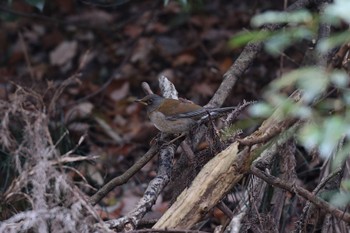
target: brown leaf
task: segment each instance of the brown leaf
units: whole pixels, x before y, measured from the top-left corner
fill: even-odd
[[[132,38],[134,38],[138,36],[142,33],[143,29],[144,28],[138,25],[132,24],[130,24],[124,27],[124,33],[128,36]]]
[[[141,38],[138,42],[134,52],[130,59],[133,63],[141,61],[146,61],[144,60],[148,59],[149,55],[153,48],[152,42],[147,38]]]
[[[86,11],[82,13],[81,13],[68,17],[67,22],[77,23],[81,22],[80,23],[90,24],[88,25],[96,26],[100,25],[104,26],[113,22],[114,18],[115,17],[111,14],[103,10],[99,10],[95,9],[91,11]]]
[[[50,61],[52,65],[56,65],[60,66],[65,64],[71,60],[76,54],[78,45],[76,41],[64,41],[53,50],[50,54]]]
[[[196,57],[191,54],[187,53],[183,53],[185,54],[182,54],[176,57],[176,58],[173,62],[173,66],[174,66],[189,65],[193,64],[196,60]]]
[[[214,94],[215,88],[214,86],[208,84],[208,83],[203,82],[198,84],[197,84],[193,86],[193,89],[195,93],[199,93],[203,96],[207,97],[208,96],[212,96]]]

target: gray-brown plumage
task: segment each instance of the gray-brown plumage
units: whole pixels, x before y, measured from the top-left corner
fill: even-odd
[[[136,101],[144,104],[147,108],[147,113],[151,121],[155,126],[158,129],[162,132],[169,133],[173,134],[184,133],[190,130],[196,123],[209,115],[215,115],[231,111],[235,109],[235,107],[217,108],[204,108],[198,105],[191,102],[187,102],[179,100],[165,98],[154,94],[150,94],[141,99]]]

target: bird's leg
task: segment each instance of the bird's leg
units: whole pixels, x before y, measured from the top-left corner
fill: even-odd
[[[188,160],[188,164],[192,167],[193,163],[194,165],[195,159],[195,155],[188,143],[188,140],[184,141],[180,144],[180,146],[182,149]]]
[[[158,144],[159,142],[163,140],[162,135],[163,134],[159,133],[153,138],[152,138],[149,144],[152,145]]]
[[[214,134],[216,134],[218,136],[219,135],[219,131],[216,127],[214,123],[214,121],[211,117],[211,115],[209,111],[207,109],[208,119],[212,127]]]
[[[188,141],[182,141],[180,145],[182,149],[188,160],[189,164],[193,164],[194,162],[194,157],[195,157],[194,153],[189,145]],[[181,133],[181,134],[170,141],[164,144],[167,145],[171,144],[173,143],[179,139],[180,139],[187,136],[187,133]]]
[[[169,134],[160,132],[151,140],[150,145],[158,144],[159,145],[163,145],[167,146],[173,143],[182,137],[182,135],[179,136],[173,139],[170,138],[172,137],[169,137],[173,135]],[[169,140],[171,141],[168,141]]]
[[[212,152],[216,153],[219,149],[220,152],[222,150],[222,146],[220,138],[219,131],[216,127],[214,123],[213,119],[212,119],[209,111],[207,111],[208,115],[209,123],[208,129],[211,133],[210,132],[211,138],[208,137],[210,137],[208,133],[206,138],[214,143],[210,143]]]

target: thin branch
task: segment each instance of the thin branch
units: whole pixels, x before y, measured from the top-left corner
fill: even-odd
[[[307,190],[294,183],[291,183],[270,175],[263,172],[259,169],[253,166],[251,168],[251,173],[256,176],[262,179],[269,184],[286,190],[290,192],[298,195],[313,203],[313,204],[334,216],[335,217],[348,223],[350,223],[350,214],[339,209],[333,206],[327,202],[316,196]]]
[[[250,146],[255,144],[268,142],[270,140],[281,133],[282,132],[283,132],[291,126],[295,124],[298,120],[299,119],[288,119],[275,125],[266,130],[262,135],[254,135],[251,137],[249,136],[245,138],[237,140],[243,145],[245,145]]]
[[[157,175],[149,184],[143,196],[137,205],[137,207],[126,216],[116,219],[110,220],[105,222],[110,229],[115,228],[119,230],[129,231],[135,229],[139,222],[145,214],[149,211],[156,201],[160,193],[168,182],[170,181],[172,170],[172,163],[174,155],[179,144],[170,144],[160,149],[159,156],[159,165]]]
[[[185,230],[175,229],[177,230],[169,229],[143,229],[139,230],[135,230],[127,232],[129,233],[209,233],[207,232],[195,230]]]
[[[220,86],[210,101],[205,107],[217,107],[222,105],[228,96],[236,82],[252,64],[254,60],[263,47],[263,42],[251,42],[246,45],[244,49],[240,55],[237,59],[223,76],[224,80],[222,82]],[[307,6],[313,3],[318,5],[328,0],[299,0],[291,5],[285,10],[288,12],[298,10]],[[271,24],[265,26],[263,30],[273,31],[278,29],[282,27],[282,24]]]
[[[157,145],[153,145],[147,152],[147,153],[143,156],[131,167],[121,175],[117,177],[114,178],[106,184],[97,192],[90,198],[89,202],[93,205],[95,205],[113,189],[116,187],[125,183],[137,172],[154,157],[157,153],[158,149],[159,149]]]
[[[223,202],[219,202],[217,206],[217,208],[221,210],[229,219],[231,219],[235,216],[234,215],[230,208]]]
[[[240,78],[243,74],[253,62],[255,58],[262,48],[263,44],[262,42],[251,42],[245,47],[243,51],[238,58],[229,69],[223,76],[224,79],[221,84],[219,88],[214,95],[210,101],[205,107],[217,107],[222,105],[234,86],[238,78]]]

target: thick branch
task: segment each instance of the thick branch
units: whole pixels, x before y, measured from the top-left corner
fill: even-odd
[[[241,169],[248,168],[249,166],[248,156],[246,156],[246,151],[238,153],[238,143],[233,143],[232,145],[217,155],[210,161],[206,164],[197,176],[190,187],[186,189],[178,196],[177,200],[154,226],[153,228],[158,229],[172,228],[179,229],[188,229],[201,219],[209,210],[213,208],[232,187],[235,184],[241,179],[244,173]]]

